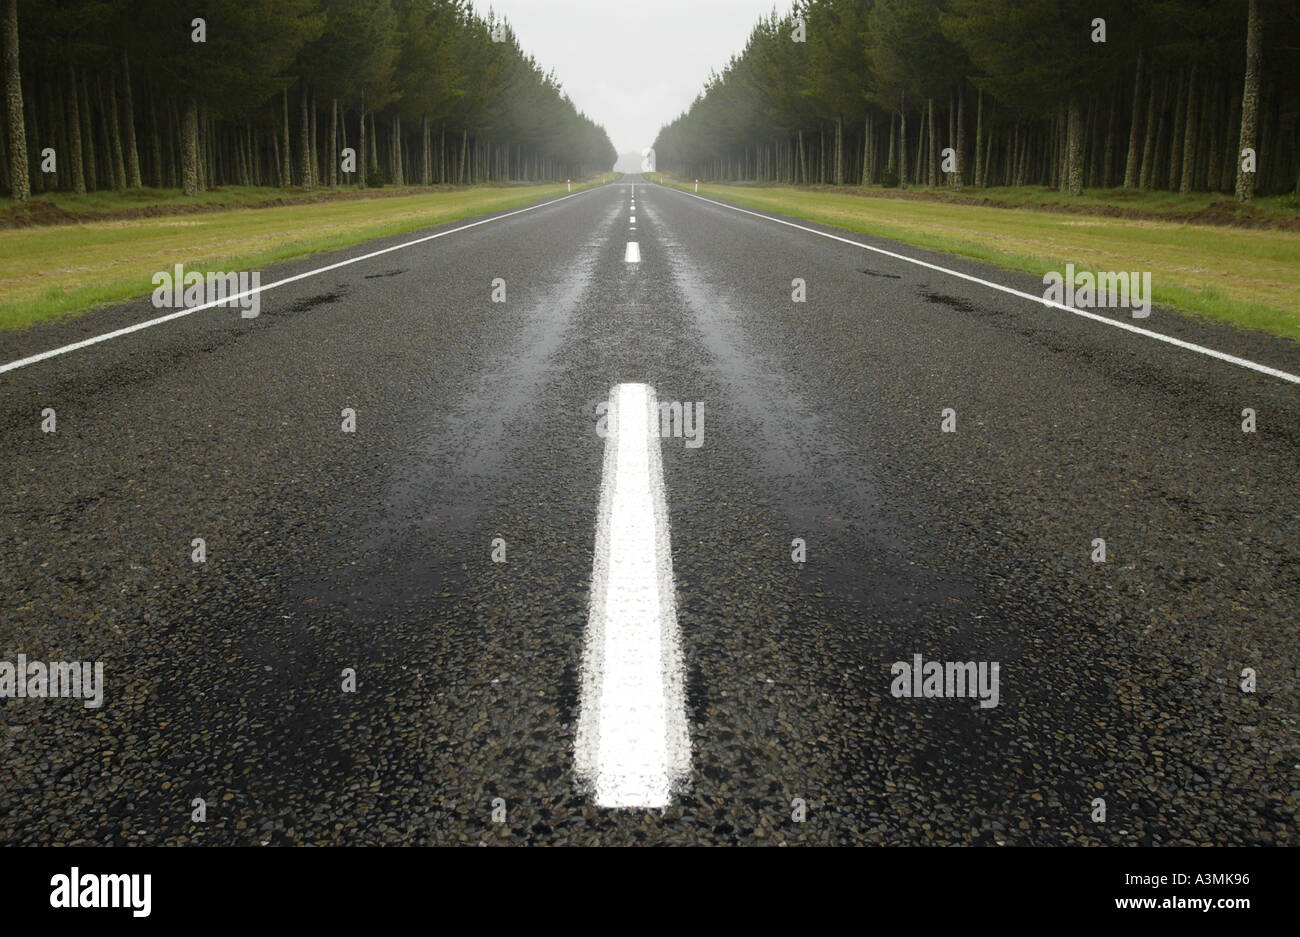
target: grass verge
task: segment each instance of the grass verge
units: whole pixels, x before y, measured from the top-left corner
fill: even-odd
[[[278,204],[284,194],[275,191],[276,205],[260,208],[256,192],[225,193],[248,201],[246,207],[227,207],[153,217],[108,218],[72,224],[0,229],[0,330],[9,330],[153,292],[152,275],[180,263],[188,270],[258,270],[286,260],[485,214],[523,207],[568,192],[565,184],[524,186],[480,187],[399,193],[381,189],[368,196],[300,200],[301,204]],[[572,185],[575,192],[598,185],[599,180]],[[121,199],[105,208],[121,207]]]
[[[821,223],[918,247],[956,255],[1039,276],[1073,263],[1078,271],[1151,271],[1154,303],[1296,340],[1300,335],[1300,231],[1199,224],[1160,218],[1157,198],[1150,217],[1114,217],[1106,213],[1109,205],[1096,201],[1096,214],[1084,209],[1063,212],[912,197],[871,196],[789,187],[700,185],[699,194],[749,208]],[[694,186],[658,174],[653,180],[689,192]]]

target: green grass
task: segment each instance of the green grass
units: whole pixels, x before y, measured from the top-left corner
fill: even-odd
[[[1097,213],[974,204],[991,193],[966,193],[973,203],[872,193],[871,197],[819,188],[700,185],[700,194],[757,210],[804,219],[1041,276],[1050,270],[1063,271],[1067,262],[1083,271],[1151,271],[1156,304],[1300,340],[1300,232],[1192,223],[1159,217],[1171,205],[1183,211],[1201,199],[1154,193],[1145,201],[1139,196],[1132,201],[1147,208],[1151,216],[1119,218],[1106,215],[1106,193],[1093,193]],[[694,186],[657,175],[654,180],[688,191]],[[1285,215],[1285,199],[1262,210]],[[1047,190],[1019,193],[1026,203]]]
[[[438,189],[368,190],[366,196],[317,199],[320,193],[287,193],[293,204],[264,207],[269,192],[276,200],[287,196],[281,189],[226,189],[202,194],[210,205],[248,205],[149,217],[110,217],[129,199],[164,210],[177,204],[194,205],[173,192],[157,193],[151,202],[141,192],[64,197],[64,204],[101,205],[103,220],[0,229],[0,330],[7,330],[152,293],[154,273],[181,263],[189,270],[259,270],[285,260],[493,212],[517,208],[566,193],[565,184]],[[600,182],[574,183],[575,192]]]
[[[1183,195],[1175,192],[1122,189],[1088,189],[1075,198],[1050,187],[992,187],[985,189],[964,188],[960,193],[945,188],[919,190],[947,194],[954,198],[977,203],[990,202],[1011,207],[1068,207],[1075,209],[1103,211],[1114,208],[1137,213],[1181,216],[1208,213],[1216,217],[1246,221],[1297,220],[1300,204],[1294,195],[1261,197],[1246,206],[1225,193],[1196,192]]]
[[[80,217],[98,215],[107,216],[135,210],[154,209],[189,211],[199,208],[220,207],[249,207],[284,202],[307,201],[322,196],[321,190],[283,189],[276,187],[226,186],[201,192],[192,197],[184,197],[179,190],[146,188],[121,191],[101,190],[80,195],[63,191],[34,194],[29,202],[19,203],[5,200],[0,220],[15,221],[30,220],[38,224],[50,216],[49,205],[59,212]],[[394,190],[381,189],[362,190],[355,186],[345,186],[333,191],[341,195],[352,195],[364,192],[380,196]]]

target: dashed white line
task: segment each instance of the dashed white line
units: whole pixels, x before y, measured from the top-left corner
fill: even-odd
[[[243,298],[379,256],[528,212],[572,198],[577,198],[598,190],[594,188],[553,199],[402,243],[291,276],[228,296],[223,299],[179,310],[106,333],[0,365],[0,373],[11,371],[45,360],[66,354],[218,306],[229,306]]]
[[[626,246],[625,257],[625,262],[630,263],[639,263],[641,259],[638,242],[634,241],[629,241]]]
[[[975,283],[1045,306],[1061,310],[1104,324],[1293,383],[1300,384],[1300,375],[1295,374],[1209,348],[1082,309],[1057,302],[978,277],[895,252],[876,247],[826,232],[712,199],[675,189],[669,189],[684,196],[846,244]]]
[[[630,223],[634,225],[636,224],[636,217],[634,214],[630,216]]]
[[[589,786],[596,805],[611,808],[664,808],[689,774],[691,753],[685,708],[680,640],[677,628],[669,526],[660,451],[657,398],[652,387],[628,382],[611,390],[595,546],[591,596],[582,667],[580,708],[575,736],[575,772]]]

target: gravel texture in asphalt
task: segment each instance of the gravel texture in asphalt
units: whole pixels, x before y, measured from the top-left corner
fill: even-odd
[[[805,233],[629,177],[620,183],[267,291],[256,319],[218,308],[1,375],[0,660],[103,661],[104,706],[92,710],[71,699],[0,699],[0,842],[84,844],[711,843],[798,844],[1295,844],[1299,787],[1300,390],[1294,385],[872,252]],[[691,782],[665,811],[597,809],[573,775],[573,748],[604,441],[597,433],[597,405],[618,382],[648,382],[662,401],[703,405],[702,445],[661,439],[692,752]],[[892,664],[925,661],[999,663],[999,699],[894,697]],[[1142,326],[1290,371],[1300,370],[1296,344],[1155,310]],[[0,338],[5,362],[159,314],[147,299]],[[1038,279],[857,236],[853,238],[1040,295]],[[409,235],[261,271],[263,283],[414,238]],[[45,407],[56,410],[57,432],[40,430]],[[1243,408],[1256,411],[1256,432],[1242,432]],[[627,241],[640,243],[641,262],[624,261]]]

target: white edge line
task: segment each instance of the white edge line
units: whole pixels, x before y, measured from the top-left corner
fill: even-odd
[[[598,186],[580,192],[561,196],[503,214],[497,215],[457,227],[298,274],[194,307],[183,309],[83,340],[0,365],[1,374],[170,321],[201,311],[219,306],[230,308],[231,304],[243,298],[385,254],[517,215],[596,191]]]
[[[663,186],[671,191],[712,204],[844,243],[979,284],[1045,306],[1061,310],[1108,325],[1294,383],[1300,384],[1300,375],[1291,373],[1104,316],[1029,294],[1013,288],[918,259],[754,211],[667,186]]]

